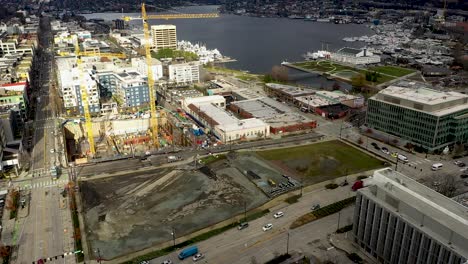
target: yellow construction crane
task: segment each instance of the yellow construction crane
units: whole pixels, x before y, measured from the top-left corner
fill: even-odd
[[[77,59],[77,66],[79,73],[80,89],[81,93],[82,105],[85,118],[85,129],[88,137],[88,141],[91,155],[93,156],[95,153],[94,139],[93,135],[91,115],[90,115],[87,89],[84,78],[83,77],[82,62],[80,54],[80,49],[78,40],[76,40],[75,45],[75,52]]]
[[[220,16],[216,13],[198,14],[169,14],[151,15],[147,15],[147,14],[144,2],[141,7],[141,17],[129,17],[127,16],[123,17],[123,20],[128,21],[137,19],[141,19],[143,23],[143,28],[145,40],[145,51],[147,67],[147,73],[150,102],[150,106],[151,116],[150,120],[151,136],[154,144],[159,148],[158,129],[158,124],[156,102],[156,92],[155,92],[153,75],[151,66],[152,66],[151,48],[149,27],[148,20],[151,19],[163,19],[167,20],[172,19],[182,19],[205,18],[215,18]]]
[[[82,104],[85,120],[85,129],[88,137],[89,149],[92,157],[96,153],[92,127],[92,121],[90,112],[89,107],[89,103],[87,89],[83,75],[82,62],[81,57],[84,56],[110,57],[121,58],[126,58],[126,54],[114,53],[87,52],[80,52],[79,41],[76,38],[75,47],[75,54],[77,58],[77,66],[79,73],[80,88],[81,94]]]

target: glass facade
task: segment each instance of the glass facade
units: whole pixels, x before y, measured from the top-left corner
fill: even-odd
[[[431,151],[442,148],[448,145],[453,144],[458,141],[463,143],[468,142],[468,116],[462,116],[468,113],[468,109],[463,110],[451,114],[440,116],[436,116],[425,112],[403,107],[377,100],[368,99],[367,124],[368,127],[393,135],[397,136],[405,140],[411,141],[414,145],[423,147]]]

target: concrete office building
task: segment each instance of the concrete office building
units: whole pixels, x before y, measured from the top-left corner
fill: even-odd
[[[379,263],[412,264],[426,263],[461,264],[466,262],[468,258],[468,213],[466,208],[460,204],[389,168],[375,171],[373,177],[365,180],[365,187],[357,191],[353,225],[353,240],[364,251],[375,258]]]
[[[176,26],[174,25],[153,25],[155,26],[151,26],[152,46],[156,51],[167,48],[173,49],[177,49],[177,39]]]
[[[423,88],[419,88],[413,89],[394,86],[390,86],[372,97],[368,101],[367,123],[368,127],[396,136],[411,142],[416,146],[420,146],[430,151],[441,149],[456,142],[468,143],[468,95],[455,92],[444,92]]]

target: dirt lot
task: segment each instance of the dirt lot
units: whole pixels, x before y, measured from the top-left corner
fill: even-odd
[[[104,259],[109,259],[148,247],[154,244],[172,240],[171,230],[173,226],[177,237],[190,233],[243,212],[245,201],[248,208],[255,208],[267,201],[267,197],[236,169],[224,166],[225,160],[210,165],[214,170],[190,171],[183,171],[171,169],[160,170],[155,173],[143,175],[130,174],[83,182],[81,186],[88,239],[94,249],[99,248]]]

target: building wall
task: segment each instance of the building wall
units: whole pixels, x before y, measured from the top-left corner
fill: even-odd
[[[446,247],[436,239],[432,237],[419,226],[415,226],[396,214],[388,210],[383,206],[358,191],[354,213],[353,231],[354,242],[364,251],[376,258],[379,263],[396,263],[400,264],[427,263],[460,264],[467,260]],[[431,223],[430,216],[427,216],[427,224]]]
[[[132,67],[136,69],[139,73],[145,76],[147,76],[148,68],[146,63],[146,59],[138,58],[132,58],[131,63],[132,63]],[[153,78],[154,80],[158,80],[162,78],[163,76],[163,69],[162,65],[158,60],[154,59],[153,62],[152,68]]]
[[[409,141],[416,145],[421,146],[431,151],[442,148],[457,141],[468,142],[468,118],[453,119],[457,116],[468,113],[468,110],[464,110],[448,115],[439,117],[424,112],[406,108],[376,100],[370,99],[368,101],[367,121],[368,127],[397,136]]]
[[[148,87],[146,83],[129,87],[123,87],[122,86],[124,103],[126,107],[136,107],[149,102],[149,92]]]
[[[213,131],[216,136],[224,143],[233,141],[244,140],[249,140],[263,138],[270,136],[270,130],[267,124],[264,126],[260,126],[252,128],[240,128],[236,130],[224,131],[218,126],[215,126]]]

